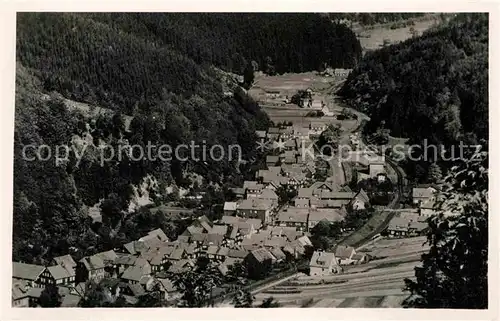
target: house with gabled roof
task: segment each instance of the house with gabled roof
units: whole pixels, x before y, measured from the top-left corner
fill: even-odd
[[[165,300],[173,300],[180,297],[181,296],[180,291],[179,291],[171,280],[167,278],[158,278],[157,281],[159,283],[160,287],[160,291],[162,294],[162,299]]]
[[[171,273],[176,274],[180,274],[185,272],[193,268],[195,264],[194,263],[194,262],[188,259],[181,259],[181,260],[173,262],[173,264],[169,267],[168,272]]]
[[[418,213],[398,213],[400,214],[392,218],[388,225],[387,230],[389,237],[408,237],[422,235],[428,228],[427,217],[425,216],[418,215]]]
[[[273,166],[274,166],[278,165],[280,160],[279,156],[269,155],[267,156],[266,157],[266,164],[268,167]]]
[[[264,185],[259,183],[256,181],[244,181],[243,188],[245,189],[245,193],[247,200],[248,198],[257,197],[258,194],[259,195],[264,187]]]
[[[285,150],[289,151],[293,151],[297,149],[297,147],[298,147],[295,139],[287,139],[284,144]]]
[[[145,242],[147,244],[148,248],[156,247],[161,245],[161,243],[169,242],[169,240],[165,233],[159,228],[149,232],[148,234],[140,238],[139,241]]]
[[[244,260],[246,263],[248,273],[250,278],[255,279],[260,279],[266,276],[271,270],[273,265],[278,260],[265,248],[263,247],[250,251]]]
[[[72,276],[66,269],[59,265],[55,265],[47,267],[47,270],[50,275],[50,277],[54,280],[56,285],[71,285],[75,283],[75,276]]]
[[[16,308],[17,307],[29,307],[30,305],[30,301],[29,292],[30,288],[27,281],[22,280],[18,280],[12,279],[12,286],[11,290],[12,296],[12,307]]]
[[[279,198],[275,191],[271,189],[263,189],[260,195],[258,195],[258,198],[271,201],[274,207],[278,206],[278,202]]]
[[[359,189],[361,190],[357,193],[355,195],[349,204],[352,209],[356,210],[365,209],[370,202],[370,199],[366,192],[363,189]]]
[[[412,193],[413,204],[421,204],[433,199],[437,189],[432,186],[426,186],[424,187],[417,187],[413,188]]]
[[[52,283],[51,281],[42,277],[42,275],[47,269],[43,266],[39,265],[29,264],[18,262],[12,262],[12,278],[16,280],[25,281],[29,287],[42,287],[46,284]]]
[[[140,259],[136,260],[136,265],[131,266],[126,269],[121,276],[121,279],[130,284],[138,284],[141,280],[142,277],[150,275],[152,271],[151,269],[151,265],[146,260],[142,261],[141,260],[141,264],[137,264]]]
[[[307,222],[309,213],[309,208],[299,208],[289,207],[279,212],[278,215],[277,223],[279,226],[294,227],[300,230],[306,230],[307,226]]]
[[[322,209],[313,209],[309,211],[308,222],[308,227],[310,231],[313,228],[321,221],[325,221],[329,223],[329,224],[342,221],[346,217],[341,212],[336,209],[332,208],[326,208]]]
[[[315,276],[330,275],[339,271],[339,268],[337,264],[336,258],[334,253],[318,251],[315,251],[312,256],[309,264],[310,270],[310,275]]]
[[[354,263],[353,257],[356,253],[355,249],[353,247],[346,245],[338,245],[335,249],[335,256],[339,265],[346,265]]]
[[[72,255],[66,254],[68,255],[65,255],[53,258],[50,264],[53,265],[58,265],[62,267],[67,270],[67,271],[70,276],[71,282],[74,283],[75,281],[76,272],[76,268],[77,264],[71,256]]]
[[[137,255],[148,250],[150,248],[149,247],[145,242],[141,241],[131,241],[131,242],[124,244],[123,247],[126,252],[131,254],[133,255]]]
[[[251,218],[256,218],[260,219],[264,223],[268,223],[270,220],[270,216],[274,206],[272,201],[265,199],[261,199],[254,197],[256,198],[252,198],[244,200],[239,204],[237,211],[237,215],[242,217]]]
[[[76,274],[76,278],[77,282],[87,281],[88,280],[92,280],[97,283],[101,281],[105,276],[105,269],[106,265],[103,259],[100,256],[94,255],[92,256],[84,257],[77,263]]]
[[[274,247],[269,250],[274,257],[276,258],[276,262],[278,263],[284,261],[286,258],[286,254],[281,250],[282,249],[278,247]]]
[[[224,210],[224,215],[226,215],[230,216],[235,215],[237,207],[237,202],[225,202],[224,205],[223,212]]]
[[[187,255],[185,249],[181,248],[176,248],[175,250],[171,252],[168,258],[168,261],[179,261],[186,258]]]
[[[318,197],[324,192],[336,192],[340,191],[341,187],[337,184],[333,182],[329,181],[319,181],[314,183],[309,187],[313,190],[312,195]]]
[[[227,247],[221,246],[223,247],[219,247],[217,252],[215,256],[216,259],[220,261],[224,261],[229,254],[229,250],[231,250]]]
[[[298,208],[309,208],[310,206],[310,199],[308,198],[295,198],[294,203],[295,207]]]

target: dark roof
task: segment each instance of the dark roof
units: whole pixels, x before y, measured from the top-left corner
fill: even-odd
[[[81,297],[77,295],[69,294],[68,294],[64,296],[60,306],[63,307],[78,307],[79,304],[81,300]]]
[[[181,248],[177,248],[170,254],[169,258],[173,260],[180,260],[182,257],[185,251],[185,250]]]
[[[337,258],[344,259],[348,259],[352,257],[355,253],[355,249],[353,247],[344,245],[340,245],[336,247],[335,251],[335,255]]]
[[[206,238],[203,243],[205,245],[220,245],[222,242],[224,238],[224,235],[214,234],[208,234]]]
[[[249,255],[252,255],[257,261],[262,263],[263,262],[267,260],[275,261],[276,258],[266,249],[264,248],[261,248],[251,251]]]
[[[131,255],[133,254],[120,254],[115,261],[116,264],[125,265],[133,265],[135,262],[137,258],[138,257]]]
[[[122,279],[126,280],[130,280],[139,282],[144,274],[142,269],[140,267],[136,266],[130,266],[124,271],[121,277]]]
[[[173,292],[177,291],[176,287],[170,279],[162,278],[157,278],[158,281],[167,292]]]
[[[129,284],[128,286],[131,291],[135,297],[137,297],[146,294],[146,293],[142,285],[138,284]]]
[[[191,241],[202,242],[205,240],[208,234],[200,233],[196,233],[198,234],[193,234],[191,237]]]
[[[228,253],[228,256],[234,258],[245,258],[247,256],[248,252],[244,250],[230,249]]]

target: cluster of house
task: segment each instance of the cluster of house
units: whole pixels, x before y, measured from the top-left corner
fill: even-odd
[[[428,229],[427,219],[433,215],[438,214],[438,212],[442,212],[445,216],[450,215],[455,215],[460,212],[460,207],[449,208],[445,206],[439,210],[435,207],[439,197],[437,193],[440,187],[437,185],[427,185],[420,185],[412,189],[412,201],[415,208],[405,209],[391,220],[387,229],[388,235],[390,237],[408,237],[422,235]]]
[[[391,219],[387,228],[388,236],[392,238],[400,238],[416,236],[422,235],[427,229],[428,225],[426,221],[427,217],[421,215],[416,211],[412,209],[408,209],[399,213]]]
[[[180,294],[171,281],[172,275],[182,273],[194,267],[199,256],[206,257],[223,275],[227,274],[230,266],[246,260],[254,267],[282,262],[288,256],[293,259],[304,255],[306,246],[311,245],[310,240],[295,228],[279,227],[264,227],[260,219],[224,216],[218,222],[211,222],[206,216],[198,217],[175,241],[170,241],[161,229],[154,230],[137,240],[128,243],[119,248],[84,257],[76,263],[70,254],[55,258],[46,266],[13,262],[12,305],[18,307],[37,306],[44,288],[48,285],[56,285],[61,295],[63,307],[77,307],[88,291],[88,281],[99,284],[103,292],[104,300],[111,302],[122,295],[129,304],[135,304],[140,297],[154,290],[160,292],[162,300],[175,300]]]
[[[43,291],[45,287],[51,285],[56,286],[62,299],[61,307],[74,307],[78,306],[89,290],[89,281],[102,285],[104,299],[108,298],[110,303],[120,295],[132,304],[137,302],[138,298],[150,291],[157,285],[165,300],[173,298],[178,292],[166,275],[153,277],[154,273],[164,270],[167,262],[175,262],[181,259],[179,244],[169,242],[168,238],[160,228],[150,232],[139,240],[124,244],[122,248],[103,252],[90,256],[84,257],[76,262],[70,254],[56,257],[46,266],[17,262],[13,262],[12,273],[12,306],[17,307],[37,306]]]
[[[334,252],[315,251],[312,256],[309,265],[311,276],[321,276],[339,273],[343,270],[342,266],[348,265],[365,263],[370,260],[370,256],[365,253],[357,253],[353,247],[345,245],[340,245],[336,247]]]
[[[377,178],[378,181],[381,182],[385,181],[387,177],[386,173],[385,164],[385,157],[378,155],[376,151],[372,150],[369,148],[364,147],[358,133],[349,135],[350,144],[353,149],[349,150],[348,161],[357,165],[358,169],[357,171],[358,181],[365,179],[372,178]]]
[[[277,225],[282,226],[295,227],[299,230],[308,231],[321,221],[325,221],[331,223],[341,221],[345,218],[348,210],[354,210],[365,209],[369,204],[369,197],[363,189],[358,192],[352,192],[348,186],[342,187],[332,182],[316,182],[309,187],[298,188],[298,193],[294,201],[294,206],[287,206],[281,209],[276,220]]]

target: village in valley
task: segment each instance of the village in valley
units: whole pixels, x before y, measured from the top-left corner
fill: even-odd
[[[272,298],[281,306],[347,307],[368,304],[373,307],[398,306],[403,297],[403,277],[410,277],[425,249],[423,236],[427,227],[426,218],[433,214],[434,193],[440,186],[410,186],[396,162],[366,146],[360,130],[365,116],[358,112],[338,106],[334,99],[323,93],[334,77],[344,79],[350,70],[336,70],[329,73],[290,74],[279,76],[259,76],[249,92],[270,116],[275,126],[256,133],[266,165],[255,172],[255,178],[231,189],[233,197],[224,201],[222,219],[211,220],[205,216],[198,217],[175,239],[169,239],[162,229],[155,229],[135,241],[75,261],[70,254],[54,258],[48,266],[13,262],[13,277],[12,302],[15,307],[37,306],[46,285],[56,285],[64,307],[76,307],[89,294],[89,284],[100,285],[101,300],[114,302],[118,296],[125,298],[127,304],[135,305],[145,296],[155,293],[164,306],[174,305],[182,294],[173,281],[175,277],[193,269],[203,260],[220,274],[222,284],[211,289],[212,306],[230,306],[237,285],[246,289],[255,297],[255,305]],[[336,131],[336,144],[345,143],[352,149],[346,152],[335,150],[329,159],[321,153],[317,143],[326,131]]]

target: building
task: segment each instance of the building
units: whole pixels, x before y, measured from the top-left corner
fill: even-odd
[[[50,275],[50,279],[52,279],[55,285],[74,285],[75,283],[75,275],[71,275],[71,274],[68,270],[63,267],[59,265],[53,265],[55,266],[51,266],[47,267],[46,272],[47,270]]]
[[[309,212],[309,208],[297,208],[291,207],[284,210],[280,211],[278,216],[277,223],[279,226],[286,227],[294,227],[299,230],[305,231],[307,229],[307,225]]]
[[[309,137],[313,138],[318,137],[320,136],[323,131],[327,128],[326,124],[322,122],[311,122],[309,128]]]
[[[173,300],[180,297],[180,293],[173,283],[170,279],[162,278],[158,278],[157,281],[159,285],[160,292],[162,295],[162,299],[167,301],[172,300]]]
[[[230,189],[233,194],[234,194],[236,199],[241,199],[245,197],[245,189],[241,187],[235,187]]]
[[[273,166],[275,166],[279,164],[279,156],[268,155],[267,157],[266,155],[266,164],[268,167]]]
[[[70,255],[66,255],[62,256],[56,257],[51,261],[51,265],[58,265],[66,269],[71,278],[73,283],[76,282],[76,268],[77,264]]]
[[[20,280],[14,280],[13,278],[12,283],[12,307],[29,307],[30,305],[30,300],[29,293],[30,287],[26,281]]]
[[[269,223],[271,216],[271,212],[273,208],[273,202],[269,200],[257,198],[247,199],[242,201],[239,205],[237,209],[237,215],[242,217],[249,218],[257,218],[261,220],[265,224]]]
[[[413,188],[412,193],[413,204],[417,204],[416,205],[424,203],[434,198],[434,195],[437,191],[437,189],[431,186],[426,186],[428,187],[419,187]]]
[[[337,184],[333,182],[326,181],[324,182],[316,182],[311,185],[310,188],[312,191],[312,196],[314,196],[319,197],[322,193],[335,192],[341,191],[341,187]]]
[[[238,206],[237,202],[225,202],[224,205],[223,212],[224,210],[224,215],[231,216],[235,215],[236,214],[237,204]]]
[[[295,127],[294,128],[293,136],[300,139],[309,139],[309,129],[306,127],[297,127],[299,126]]]
[[[266,131],[262,131],[258,130],[256,132],[257,138],[261,139],[265,139],[266,137],[266,133],[267,135]]]
[[[369,203],[370,201],[369,197],[366,192],[362,189],[360,189],[360,191],[356,194],[352,200],[351,199],[350,205],[352,209],[357,210],[365,209]]]
[[[248,273],[251,278],[256,279],[260,279],[268,274],[271,270],[273,265],[278,260],[265,248],[264,247],[250,251],[244,260],[246,262],[248,269]]]
[[[43,266],[18,262],[12,262],[12,277],[14,280],[25,281],[28,287],[45,287],[43,286],[52,282],[43,274],[47,269]]]
[[[258,197],[259,199],[268,200],[271,202],[273,207],[277,207],[279,198],[275,191],[274,190],[265,188],[265,190],[264,188],[259,196],[258,194]]]
[[[310,275],[315,276],[330,275],[339,271],[337,264],[336,258],[334,253],[326,252],[315,251],[313,254],[309,264],[310,270]]]
[[[321,221],[325,221],[331,224],[331,223],[336,222],[342,221],[344,218],[344,214],[339,211],[335,209],[315,209],[309,211],[308,222],[308,226],[309,230],[313,228]]]
[[[98,283],[105,277],[105,269],[106,265],[102,258],[96,255],[92,255],[94,256],[85,257],[80,260],[77,265],[76,270],[76,278],[77,282],[84,282],[88,280],[91,280]]]
[[[247,198],[256,197],[259,195],[264,187],[261,183],[260,185],[257,181],[244,181],[243,187],[245,190],[246,196]]]
[[[295,198],[294,203],[295,208],[309,208],[310,206],[310,200],[307,198]]]
[[[345,245],[338,245],[335,250],[335,256],[339,265],[347,265],[355,263],[355,261],[353,257],[356,253],[355,249],[353,247]]]
[[[419,215],[415,213],[402,213],[399,215],[394,217],[389,223],[387,230],[388,236],[392,238],[409,237],[421,235],[427,230],[428,226],[427,222],[425,221],[427,217]]]

